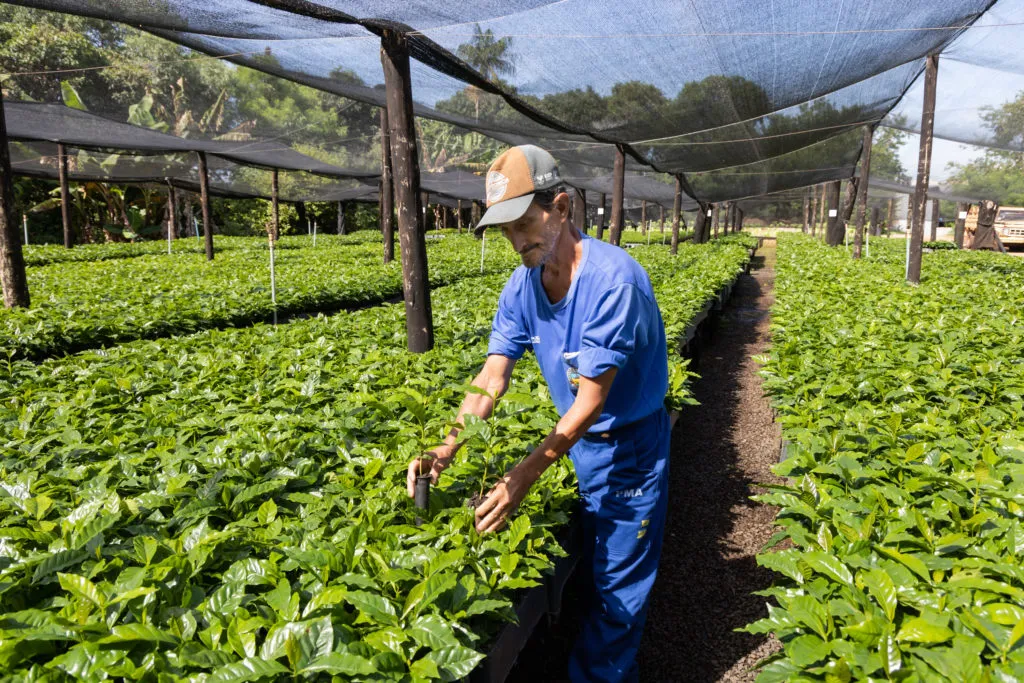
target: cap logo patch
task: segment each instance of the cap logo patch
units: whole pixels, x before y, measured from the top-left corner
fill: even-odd
[[[490,171],[486,178],[486,197],[489,204],[495,203],[501,200],[505,195],[509,182],[509,178],[501,173],[496,171]]]

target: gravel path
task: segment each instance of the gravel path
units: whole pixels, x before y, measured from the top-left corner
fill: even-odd
[[[753,664],[777,648],[774,641],[733,631],[766,614],[764,598],[750,594],[771,584],[771,573],[756,566],[754,557],[773,532],[774,509],[749,501],[757,482],[781,481],[768,469],[778,460],[780,438],[751,356],[765,352],[769,346],[768,310],[773,301],[775,241],[766,241],[757,254],[751,274],[741,275],[732,297],[695,369],[701,375],[693,390],[701,405],[684,410],[674,428],[668,525],[660,567],[639,659],[642,682],[754,681]],[[560,619],[538,627],[508,679],[508,683],[541,683],[566,679],[566,663],[580,616],[579,587],[573,579],[567,586]]]
[[[771,585],[772,573],[755,565],[755,555],[772,534],[775,509],[748,500],[757,483],[780,481],[768,469],[779,460],[780,438],[752,356],[765,352],[769,345],[769,308],[774,300],[775,242],[767,240],[757,254],[752,272],[741,277],[732,298],[696,368],[701,377],[693,389],[701,405],[684,411],[674,429],[669,515],[661,563],[639,661],[644,682],[717,681],[753,681],[756,676],[750,669],[756,662],[777,648],[777,643],[733,630],[766,615],[765,599],[750,593]]]

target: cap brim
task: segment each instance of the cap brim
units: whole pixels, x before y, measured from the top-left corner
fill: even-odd
[[[474,234],[479,237],[488,226],[503,224],[517,220],[525,214],[533,200],[534,194],[530,193],[522,196],[499,202],[489,207],[474,230]]]

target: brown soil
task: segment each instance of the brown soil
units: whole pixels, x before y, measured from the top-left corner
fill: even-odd
[[[778,460],[781,439],[752,356],[766,352],[769,345],[769,308],[774,301],[775,241],[767,239],[755,258],[752,273],[741,275],[727,309],[718,321],[695,369],[701,376],[692,388],[701,405],[683,410],[673,430],[669,512],[661,562],[639,660],[642,682],[753,681],[757,674],[751,668],[780,645],[773,640],[734,631],[766,615],[765,599],[751,594],[772,584],[772,573],[756,565],[755,556],[774,531],[774,509],[749,500],[758,483],[782,481],[769,470]],[[536,683],[566,679],[566,663],[580,615],[579,585],[575,577],[566,588],[561,618],[538,627],[507,681],[514,683]]]

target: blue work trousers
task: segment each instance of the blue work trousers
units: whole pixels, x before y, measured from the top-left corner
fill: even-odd
[[[573,683],[617,683],[639,681],[636,659],[661,550],[667,505],[669,464],[669,417],[663,409],[646,418],[608,433],[584,436],[570,451],[579,482],[584,540],[584,557],[580,567],[591,572],[589,583],[592,589],[581,632],[570,657],[569,674]]]

